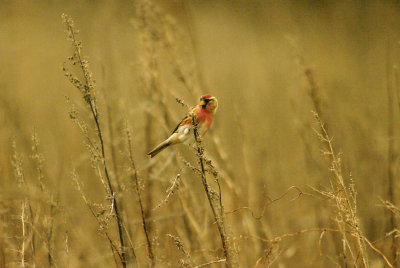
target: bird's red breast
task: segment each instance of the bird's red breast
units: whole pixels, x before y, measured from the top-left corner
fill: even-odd
[[[192,111],[196,116],[195,120],[198,124],[200,129],[201,129],[201,135],[203,135],[207,132],[210,127],[213,120],[213,113],[206,109],[201,107],[202,106],[196,106]],[[192,118],[189,116],[183,120],[179,126],[183,126],[187,125],[191,126],[193,125]]]
[[[211,124],[213,117],[213,113],[208,110],[204,108],[200,107],[197,108],[195,112],[197,120],[197,122],[202,123],[206,122],[210,122]]]
[[[202,135],[206,135],[205,134],[208,130],[210,127],[213,120],[213,113],[206,109],[200,106],[195,112],[197,120],[196,120],[199,124],[202,130]]]

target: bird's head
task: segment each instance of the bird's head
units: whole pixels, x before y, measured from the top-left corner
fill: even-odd
[[[217,110],[218,106],[218,102],[216,98],[215,97],[210,95],[211,94],[205,94],[207,95],[203,95],[200,99],[200,104],[199,104],[202,108],[207,110],[213,113],[214,114]]]

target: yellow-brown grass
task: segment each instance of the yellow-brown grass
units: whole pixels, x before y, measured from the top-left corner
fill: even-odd
[[[399,217],[398,190],[399,77],[398,66],[400,7],[389,1],[164,1],[137,0],[131,1],[29,1],[23,2],[3,1],[0,5],[0,70],[0,267],[336,267],[397,267],[399,251],[397,222]],[[189,109],[205,92],[216,96],[220,104],[213,126],[207,135],[192,146],[173,146],[150,160],[145,154],[167,136]]]

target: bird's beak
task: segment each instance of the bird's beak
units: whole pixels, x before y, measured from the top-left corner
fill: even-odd
[[[206,105],[206,103],[204,99],[202,101],[201,99],[200,106]]]

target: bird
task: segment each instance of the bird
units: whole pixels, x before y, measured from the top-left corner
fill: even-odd
[[[193,118],[197,125],[198,131],[201,137],[205,135],[209,129],[213,121],[214,116],[218,108],[218,102],[217,98],[209,94],[206,94],[200,97],[200,103],[189,112],[179,123],[168,138],[157,146],[147,154],[152,158],[163,150],[172,145],[183,143],[184,144],[191,144],[194,140],[194,134],[192,133],[193,127]]]

